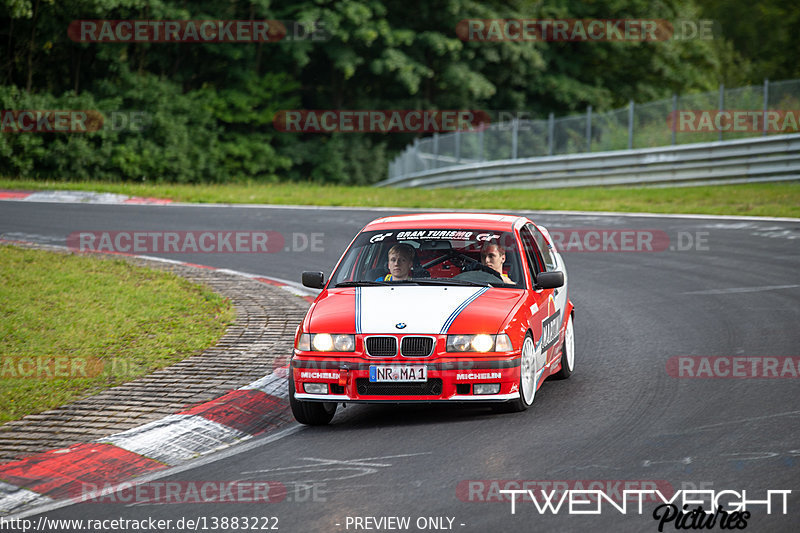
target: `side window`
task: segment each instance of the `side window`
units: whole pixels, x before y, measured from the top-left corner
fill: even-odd
[[[551,249],[542,233],[534,226],[528,223],[525,227],[531,230],[547,271],[553,271],[557,269],[557,265],[555,257],[552,253]]]
[[[538,256],[534,236],[526,225],[519,231],[529,268],[533,276],[534,277],[530,280],[533,286],[536,275],[543,270],[541,261]]]

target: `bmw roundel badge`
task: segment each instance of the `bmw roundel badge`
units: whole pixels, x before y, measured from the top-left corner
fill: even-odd
[[[401,323],[398,323],[394,326],[398,329],[403,329],[407,327],[406,323],[400,322]]]

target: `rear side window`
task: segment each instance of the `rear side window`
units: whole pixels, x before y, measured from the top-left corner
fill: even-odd
[[[538,273],[544,270],[544,265],[538,253],[534,237],[528,226],[527,225],[520,229],[520,235],[529,269],[532,275],[531,284],[533,285],[534,282]]]
[[[528,224],[525,227],[530,229],[542,258],[546,271],[553,271],[557,269],[557,262],[550,246],[542,233],[534,225]]]

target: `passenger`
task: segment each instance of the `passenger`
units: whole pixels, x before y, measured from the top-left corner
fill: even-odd
[[[486,243],[481,250],[481,263],[491,268],[500,274],[503,280],[507,284],[515,284],[507,275],[503,273],[503,267],[506,257],[505,248],[497,243]]]
[[[387,254],[388,258],[388,265],[389,273],[383,277],[379,277],[376,281],[402,281],[411,279],[411,269],[413,264],[414,254],[414,249],[411,245],[400,243],[391,247]]]

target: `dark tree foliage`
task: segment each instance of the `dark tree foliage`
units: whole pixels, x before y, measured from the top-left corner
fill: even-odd
[[[705,16],[734,17],[750,8],[749,3],[719,0],[608,0],[603,2],[500,0],[152,0],[0,0],[0,104],[3,109],[94,109],[104,114],[106,127],[130,111],[147,117],[142,127],[107,127],[88,133],[0,133],[0,166],[6,175],[62,180],[85,179],[117,181],[210,182],[292,180],[368,185],[385,177],[388,160],[414,138],[414,134],[358,133],[285,133],[272,126],[276,111],[296,109],[471,109],[525,111],[529,116],[563,115],[591,104],[597,111],[619,107],[631,99],[641,103],[673,94],[712,89],[730,72],[729,58],[748,64],[746,80],[759,76],[762,68],[776,75],[796,74],[796,55],[782,49],[780,32],[768,40],[769,57],[749,40],[752,27],[729,24],[725,41],[589,42],[481,42],[460,40],[455,28],[464,19],[624,18],[673,19]],[[73,41],[66,32],[72,21],[87,19],[125,20],[278,20],[299,22],[282,41],[258,43],[90,43]],[[775,24],[798,17],[776,0],[764,7],[761,17]],[[294,32],[313,25],[322,39],[296,39]]]

